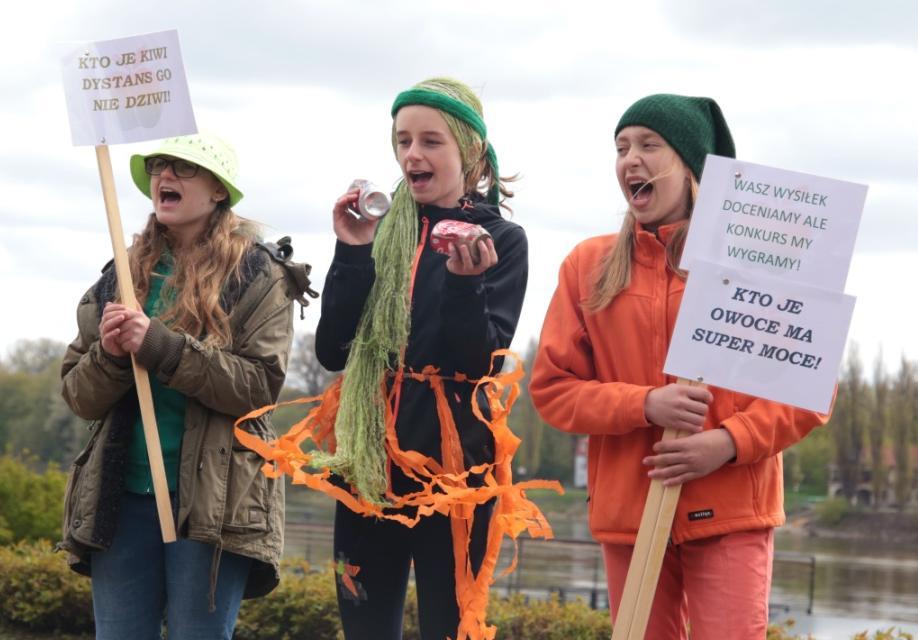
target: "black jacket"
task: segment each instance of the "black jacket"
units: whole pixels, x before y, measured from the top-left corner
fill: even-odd
[[[460,372],[475,380],[489,373],[492,350],[509,347],[515,332],[525,293],[528,274],[528,246],[525,233],[520,226],[502,218],[496,206],[477,201],[466,209],[422,205],[419,210],[419,234],[426,217],[428,223],[427,238],[417,271],[412,300],[410,334],[405,357],[406,368],[419,372],[427,365],[438,367],[442,376],[448,377]],[[316,336],[316,353],[322,365],[333,372],[343,369],[365,303],[375,278],[375,267],[370,245],[351,246],[338,242],[322,295],[322,308]],[[445,266],[448,257],[431,250],[429,235],[435,224],[443,219],[454,219],[481,225],[492,235],[499,263],[478,276],[458,276],[448,272]],[[405,378],[395,429],[400,445],[440,460],[440,430],[433,391],[427,383]],[[445,387],[463,447],[466,467],[494,460],[493,438],[486,426],[473,415],[471,398],[474,384],[445,380]],[[417,488],[393,469],[393,489],[398,494]],[[487,405],[482,392],[479,397],[480,408],[487,416]],[[495,369],[500,370],[502,359],[497,359]]]

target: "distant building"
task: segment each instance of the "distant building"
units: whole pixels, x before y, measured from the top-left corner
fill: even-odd
[[[881,490],[875,495],[873,480],[873,467],[869,449],[865,449],[865,458],[862,462],[860,476],[853,499],[852,504],[864,506],[897,508],[901,507],[896,500],[895,489],[897,478],[897,466],[893,446],[884,446],[882,450],[883,467],[886,471],[884,481],[880,484]],[[913,471],[911,485],[905,507],[912,509],[918,509],[918,446],[910,446],[911,467]],[[834,463],[829,465],[828,497],[832,498],[844,496],[839,467]]]

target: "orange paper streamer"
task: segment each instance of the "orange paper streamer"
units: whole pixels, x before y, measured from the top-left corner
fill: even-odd
[[[494,580],[502,540],[506,535],[515,541],[525,530],[532,538],[553,538],[551,528],[541,511],[525,494],[526,488],[551,489],[563,494],[563,489],[557,481],[532,480],[516,483],[512,480],[512,458],[521,443],[508,426],[508,418],[512,406],[519,394],[519,383],[524,374],[519,356],[504,348],[494,352],[491,359],[492,369],[496,357],[505,356],[516,362],[514,371],[491,374],[476,381],[459,374],[449,379],[476,385],[472,395],[474,415],[490,429],[495,445],[495,461],[465,469],[460,439],[438,369],[428,365],[420,372],[400,369],[396,373],[386,406],[386,449],[388,460],[423,487],[418,491],[400,496],[388,489],[386,496],[390,506],[381,507],[331,483],[329,469],[307,470],[313,455],[302,450],[302,442],[310,440],[321,450],[334,452],[334,426],[340,395],[341,377],[321,395],[263,407],[236,420],[235,435],[242,444],[260,454],[266,461],[262,471],[272,479],[287,473],[294,482],[322,492],[362,515],[396,521],[411,528],[422,518],[438,512],[449,517],[453,536],[457,596],[460,618],[455,640],[494,640],[497,629],[486,622],[489,589]],[[402,380],[406,377],[429,384],[435,397],[440,425],[441,461],[436,460],[417,451],[401,449],[395,431],[397,408]],[[319,402],[284,435],[268,443],[245,430],[244,423],[280,406]],[[486,552],[477,576],[472,572],[469,549],[475,507],[493,499],[495,503],[488,531]],[[484,389],[491,419],[486,419],[478,403],[478,389]],[[482,474],[483,486],[468,486],[469,474]],[[398,512],[404,507],[416,507],[414,518]],[[512,572],[516,566],[515,552],[512,562],[502,575]]]

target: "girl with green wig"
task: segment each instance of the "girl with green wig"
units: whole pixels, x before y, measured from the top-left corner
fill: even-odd
[[[482,105],[467,85],[438,77],[399,94],[393,105],[392,143],[403,175],[383,222],[355,218],[347,209],[356,207],[358,190],[343,194],[334,205],[335,256],[325,283],[316,340],[317,357],[328,370],[344,370],[334,428],[335,452],[313,456],[312,465],[332,469],[340,488],[404,522],[357,513],[338,501],[333,545],[339,566],[339,605],[346,638],[400,638],[409,569],[414,564],[421,634],[426,639],[489,637],[482,618],[488,590],[475,581],[481,572],[493,572],[492,561],[485,563],[496,529],[492,526],[502,495],[491,467],[504,444],[491,423],[493,405],[475,381],[501,369],[503,358],[491,354],[511,345],[527,283],[527,240],[523,229],[500,215],[501,200],[513,196],[499,176],[497,159],[482,118]],[[431,230],[443,219],[483,226],[488,233],[475,247],[452,245],[447,256],[431,249]],[[430,509],[419,508],[418,495],[426,495]]]

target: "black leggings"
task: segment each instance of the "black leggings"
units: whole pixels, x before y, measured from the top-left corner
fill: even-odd
[[[338,502],[336,508],[334,542],[338,603],[346,640],[401,640],[403,613],[410,569],[413,559],[417,594],[420,630],[423,640],[443,640],[448,637],[455,638],[459,620],[455,589],[455,564],[449,518],[439,514],[423,518],[415,527],[410,529],[399,523],[360,516]],[[476,507],[470,552],[471,566],[477,575],[486,550],[487,527],[493,507],[492,502]],[[341,574],[348,573],[345,565],[359,567],[359,572],[348,579]]]

